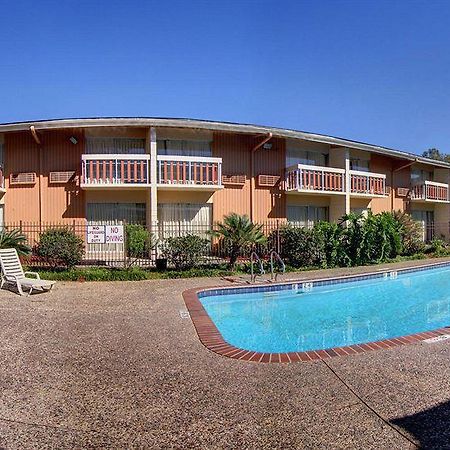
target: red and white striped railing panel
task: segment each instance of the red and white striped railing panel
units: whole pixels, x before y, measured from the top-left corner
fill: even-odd
[[[366,195],[386,195],[386,175],[377,173],[358,171],[350,171],[350,177],[351,193]]]
[[[442,202],[449,202],[449,185],[444,183],[428,181],[421,182],[423,183],[413,185],[411,188],[411,200],[424,200]]]
[[[341,169],[326,167],[299,164],[294,166],[289,167],[286,172],[286,191],[310,191],[333,192],[345,192],[345,170]]]
[[[158,177],[158,184],[165,185],[176,185],[221,186],[222,182],[222,158],[175,156],[163,155],[158,157],[158,167],[157,171]]]
[[[141,154],[137,155],[127,155],[82,155],[82,185],[86,186],[111,185],[146,185],[150,184],[149,177],[149,162],[150,156]]]

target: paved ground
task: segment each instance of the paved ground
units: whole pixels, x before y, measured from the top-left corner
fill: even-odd
[[[288,364],[256,364],[228,359],[209,352],[199,342],[189,319],[181,319],[179,311],[184,308],[181,292],[190,287],[223,284],[220,280],[191,279],[124,283],[59,283],[52,294],[23,297],[0,290],[0,447],[11,448],[331,448],[397,449],[414,448],[413,442],[425,448],[450,448],[450,341],[433,344],[424,343],[317,362]]]

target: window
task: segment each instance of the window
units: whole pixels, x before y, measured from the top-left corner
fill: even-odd
[[[362,207],[353,207],[355,208],[351,208],[351,212],[352,212],[359,215],[361,214],[365,217],[369,216],[368,215],[368,213],[371,209],[367,207],[366,208]]]
[[[360,171],[369,172],[369,160],[356,158],[350,158],[350,170]]]
[[[288,221],[300,226],[311,227],[316,223],[320,221],[327,221],[329,216],[328,211],[328,207],[306,206],[287,206],[287,217]]]
[[[328,155],[318,152],[301,149],[293,147],[288,147],[286,154],[286,163],[287,167],[294,165],[300,164],[320,166],[327,166],[328,162]]]
[[[200,141],[178,140],[158,140],[157,143],[158,155],[185,156],[212,157],[211,143],[208,141]]]
[[[411,170],[411,181],[413,184],[420,183],[426,181],[432,181],[433,179],[433,172],[415,168]]]
[[[145,154],[145,139],[131,138],[95,137],[90,137],[86,139],[86,154]]]
[[[434,211],[430,210],[429,211],[415,210],[411,210],[411,217],[421,225],[423,232],[423,240],[428,241],[432,240],[434,236]]]
[[[212,204],[197,204],[175,203],[158,204],[158,212],[159,230],[162,237],[175,236],[190,233],[202,235],[206,236],[212,225]]]
[[[87,203],[87,209],[86,214],[88,223],[89,222],[120,223],[121,222],[145,224],[146,220],[146,207],[145,203]]]

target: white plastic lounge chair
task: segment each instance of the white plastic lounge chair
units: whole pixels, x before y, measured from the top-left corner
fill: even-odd
[[[12,248],[10,249],[0,249],[1,280],[0,289],[3,288],[4,284],[15,284],[20,295],[24,295],[23,289],[28,289],[28,295],[30,295],[33,290],[40,291],[50,291],[56,281],[41,280],[39,274],[36,272],[24,272],[20,261],[16,249]],[[37,278],[30,278],[25,275],[33,275]]]

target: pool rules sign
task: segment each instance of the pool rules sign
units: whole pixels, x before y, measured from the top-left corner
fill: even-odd
[[[124,244],[124,225],[88,225],[87,230],[87,242],[90,244],[104,244],[108,243],[117,244]]]

